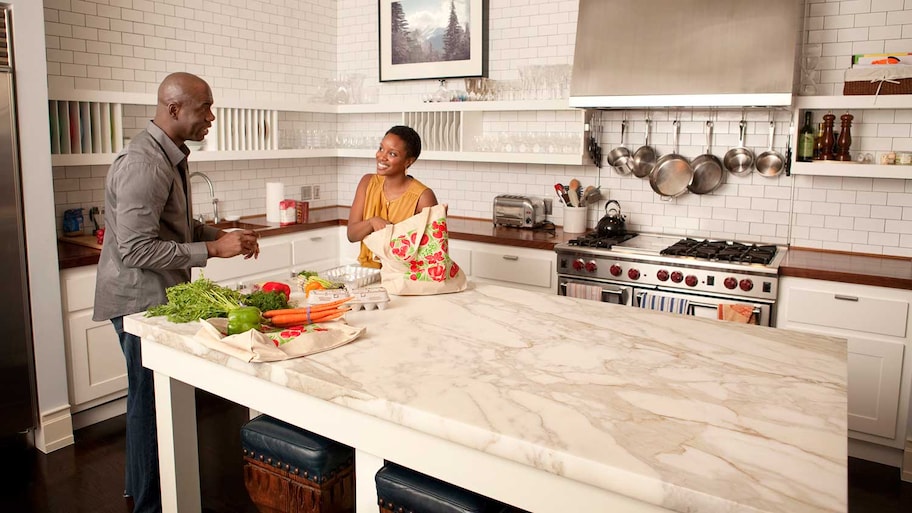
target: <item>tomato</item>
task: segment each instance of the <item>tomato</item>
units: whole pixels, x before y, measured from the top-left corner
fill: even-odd
[[[270,281],[263,284],[262,289],[265,292],[280,292],[284,294],[286,301],[290,299],[291,290],[290,286],[284,283],[280,282],[276,282]]]

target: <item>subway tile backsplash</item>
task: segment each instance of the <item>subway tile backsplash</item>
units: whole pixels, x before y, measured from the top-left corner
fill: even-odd
[[[249,98],[304,102],[316,96],[324,80],[342,74],[363,73],[366,88],[375,88],[380,102],[398,104],[435,92],[437,80],[377,82],[377,2],[373,0],[263,0],[248,2],[186,0],[181,3],[45,0],[49,84],[71,89],[153,92],[165,73],[182,70],[198,73],[212,84],[216,102]],[[912,180],[794,176],[726,175],[726,183],[711,195],[686,195],[664,202],[651,189],[647,180],[619,175],[609,167],[515,164],[418,160],[411,172],[433,188],[452,215],[490,219],[493,196],[502,193],[532,194],[552,199],[554,183],[577,178],[585,185],[600,184],[605,198],[618,199],[632,229],[684,235],[738,239],[912,257]],[[818,95],[842,95],[843,75],[853,53],[912,51],[912,5],[902,0],[807,1],[805,25],[808,41],[822,44]],[[212,177],[222,213],[262,214],[266,181],[284,181],[289,192],[304,184],[321,184],[321,199],[312,201],[312,207],[350,203],[359,177],[375,168],[371,159],[338,158],[192,162],[191,168]],[[574,53],[577,0],[489,0],[488,76],[496,80],[519,80],[519,68],[532,64],[570,64]],[[721,156],[737,143],[741,111],[687,109],[649,112],[654,122],[652,143],[662,154],[671,150],[671,123],[676,116],[682,121],[681,154],[693,158],[705,151],[704,123],[709,117],[715,120],[714,154]],[[912,113],[911,109],[855,111],[852,149],[878,155],[890,151],[912,151]],[[378,141],[387,127],[402,121],[399,114],[338,115],[281,112],[279,128],[347,134],[363,142]],[[55,200],[59,216],[64,209],[102,203],[105,166],[54,167]],[[514,112],[485,115],[485,133],[561,132],[573,128],[572,114]],[[784,154],[791,113],[749,108],[747,145],[757,153],[766,149],[769,119],[776,121],[775,148]],[[147,106],[125,106],[124,135],[129,138],[144,126],[155,110]],[[610,111],[601,142],[604,154],[620,144],[621,111]],[[643,144],[644,111],[630,111],[626,147],[634,149]],[[207,190],[201,181],[193,181],[194,212],[211,213]],[[604,200],[588,212],[590,227],[601,217]],[[450,89],[465,88],[461,78],[446,81]],[[553,221],[562,224],[562,209],[555,202]],[[814,112],[815,121],[826,112]]]

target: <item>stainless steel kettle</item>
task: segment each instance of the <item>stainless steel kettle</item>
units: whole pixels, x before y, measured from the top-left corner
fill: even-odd
[[[606,213],[599,221],[596,228],[598,235],[603,237],[607,237],[626,234],[625,216],[621,215],[621,208],[619,204],[616,200],[609,200],[605,206]]]

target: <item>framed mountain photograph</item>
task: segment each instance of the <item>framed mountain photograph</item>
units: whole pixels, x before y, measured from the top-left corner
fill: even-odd
[[[381,82],[405,80],[484,76],[486,69],[486,0],[379,0],[379,76]]]

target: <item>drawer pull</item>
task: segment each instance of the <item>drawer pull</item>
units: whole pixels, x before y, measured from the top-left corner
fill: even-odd
[[[313,242],[318,242],[322,240],[324,238],[319,236],[317,237],[312,237],[309,239]]]
[[[835,299],[840,300],[856,302],[860,301],[859,300],[859,298],[855,296],[849,296],[845,295],[835,294],[834,297]]]
[[[517,261],[519,260],[519,257],[514,255],[503,255],[503,257],[502,257],[504,260]]]

